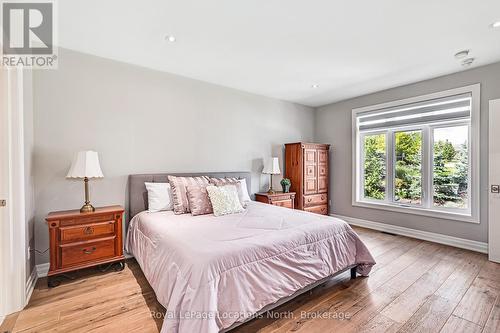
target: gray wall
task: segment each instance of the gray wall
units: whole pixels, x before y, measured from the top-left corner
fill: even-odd
[[[94,205],[125,204],[127,175],[135,173],[215,171],[253,171],[252,190],[255,192],[266,187],[267,178],[260,175],[262,159],[272,155],[282,157],[282,144],[288,142],[313,139],[314,109],[292,103],[280,101],[181,77],[66,50],[59,49],[59,70],[33,72],[34,98],[35,157],[34,161],[36,210],[35,237],[36,248],[43,252],[48,246],[48,231],[43,219],[49,211],[79,208],[83,202],[83,182],[64,179],[74,153],[80,150],[92,149],[99,152],[104,179],[90,181],[91,200]],[[48,254],[37,256],[37,264],[48,262]]]
[[[487,242],[488,186],[488,100],[500,98],[500,63],[499,63],[433,79],[351,99],[321,107],[316,110],[315,127],[315,141],[332,144],[331,165],[331,177],[330,188],[332,195],[333,212],[336,214],[379,222],[458,237],[478,241]],[[480,214],[481,224],[475,224],[386,211],[352,206],[352,153],[351,110],[356,108],[401,99],[440,91],[463,86],[481,82],[481,164],[480,171],[481,185]]]

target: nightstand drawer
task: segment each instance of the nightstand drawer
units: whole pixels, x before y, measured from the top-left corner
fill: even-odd
[[[60,227],[71,226],[85,224],[91,223],[106,222],[111,220],[115,220],[116,216],[113,214],[106,214],[106,215],[83,217],[79,216],[78,218],[68,219],[61,219],[60,222]]]
[[[102,259],[113,257],[115,254],[115,236],[109,238],[100,240],[93,242],[84,242],[72,244],[61,245],[61,263],[63,267],[87,262]]]
[[[309,207],[323,205],[327,203],[328,199],[328,195],[324,194],[312,194],[310,195],[304,195],[304,207]]]
[[[108,221],[75,226],[61,227],[60,230],[60,238],[61,242],[67,242],[91,239],[115,234],[115,220]]]
[[[289,200],[281,200],[277,201],[273,200],[270,202],[272,205],[289,208],[293,208],[293,203],[291,199],[287,199]]]
[[[328,214],[328,206],[326,205],[320,205],[318,206],[308,207],[304,208],[305,211],[319,214],[326,215]]]
[[[256,201],[277,206],[289,208],[294,209],[295,207],[295,192],[275,192],[273,193],[256,193],[255,195]]]
[[[289,194],[275,194],[268,197],[268,198],[270,202],[276,202],[280,201],[291,200],[291,195]]]

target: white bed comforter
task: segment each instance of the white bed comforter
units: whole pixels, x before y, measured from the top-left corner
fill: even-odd
[[[134,255],[155,292],[158,300],[167,309],[161,333],[218,332],[238,321],[243,321],[263,308],[315,282],[351,265],[358,264],[358,274],[367,275],[375,261],[363,243],[347,223],[338,219],[259,203],[251,202],[243,213],[219,217],[207,215],[193,217],[189,214],[175,215],[171,211],[154,213],[143,212],[135,216],[130,223],[127,240],[127,251]]]

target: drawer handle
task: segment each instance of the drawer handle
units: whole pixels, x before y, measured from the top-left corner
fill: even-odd
[[[91,227],[86,227],[84,230],[84,234],[86,235],[90,235],[94,233],[94,229]]]
[[[309,197],[308,202],[311,202],[313,200],[310,198]]]
[[[91,254],[96,251],[96,247],[95,246],[93,247],[89,250],[87,249],[83,249],[83,252],[86,254]]]
[[[321,200],[324,200],[324,196],[321,196]]]

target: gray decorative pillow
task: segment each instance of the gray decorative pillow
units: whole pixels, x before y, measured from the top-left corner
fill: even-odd
[[[213,209],[207,192],[206,185],[199,185],[201,186],[193,185],[188,185],[186,188],[188,201],[189,203],[189,208],[193,216],[200,215],[209,214],[213,213]]]
[[[213,208],[213,212],[215,216],[220,216],[230,214],[243,212],[244,210],[239,200],[238,196],[238,192],[236,186],[232,185],[228,185],[226,186],[207,186],[206,188]]]
[[[191,185],[197,185],[197,186],[209,184],[208,177],[203,176],[199,177],[185,177],[167,176],[172,189],[173,205],[173,209],[175,214],[182,214],[190,212],[189,206],[189,202],[187,196],[186,190],[186,186]]]

